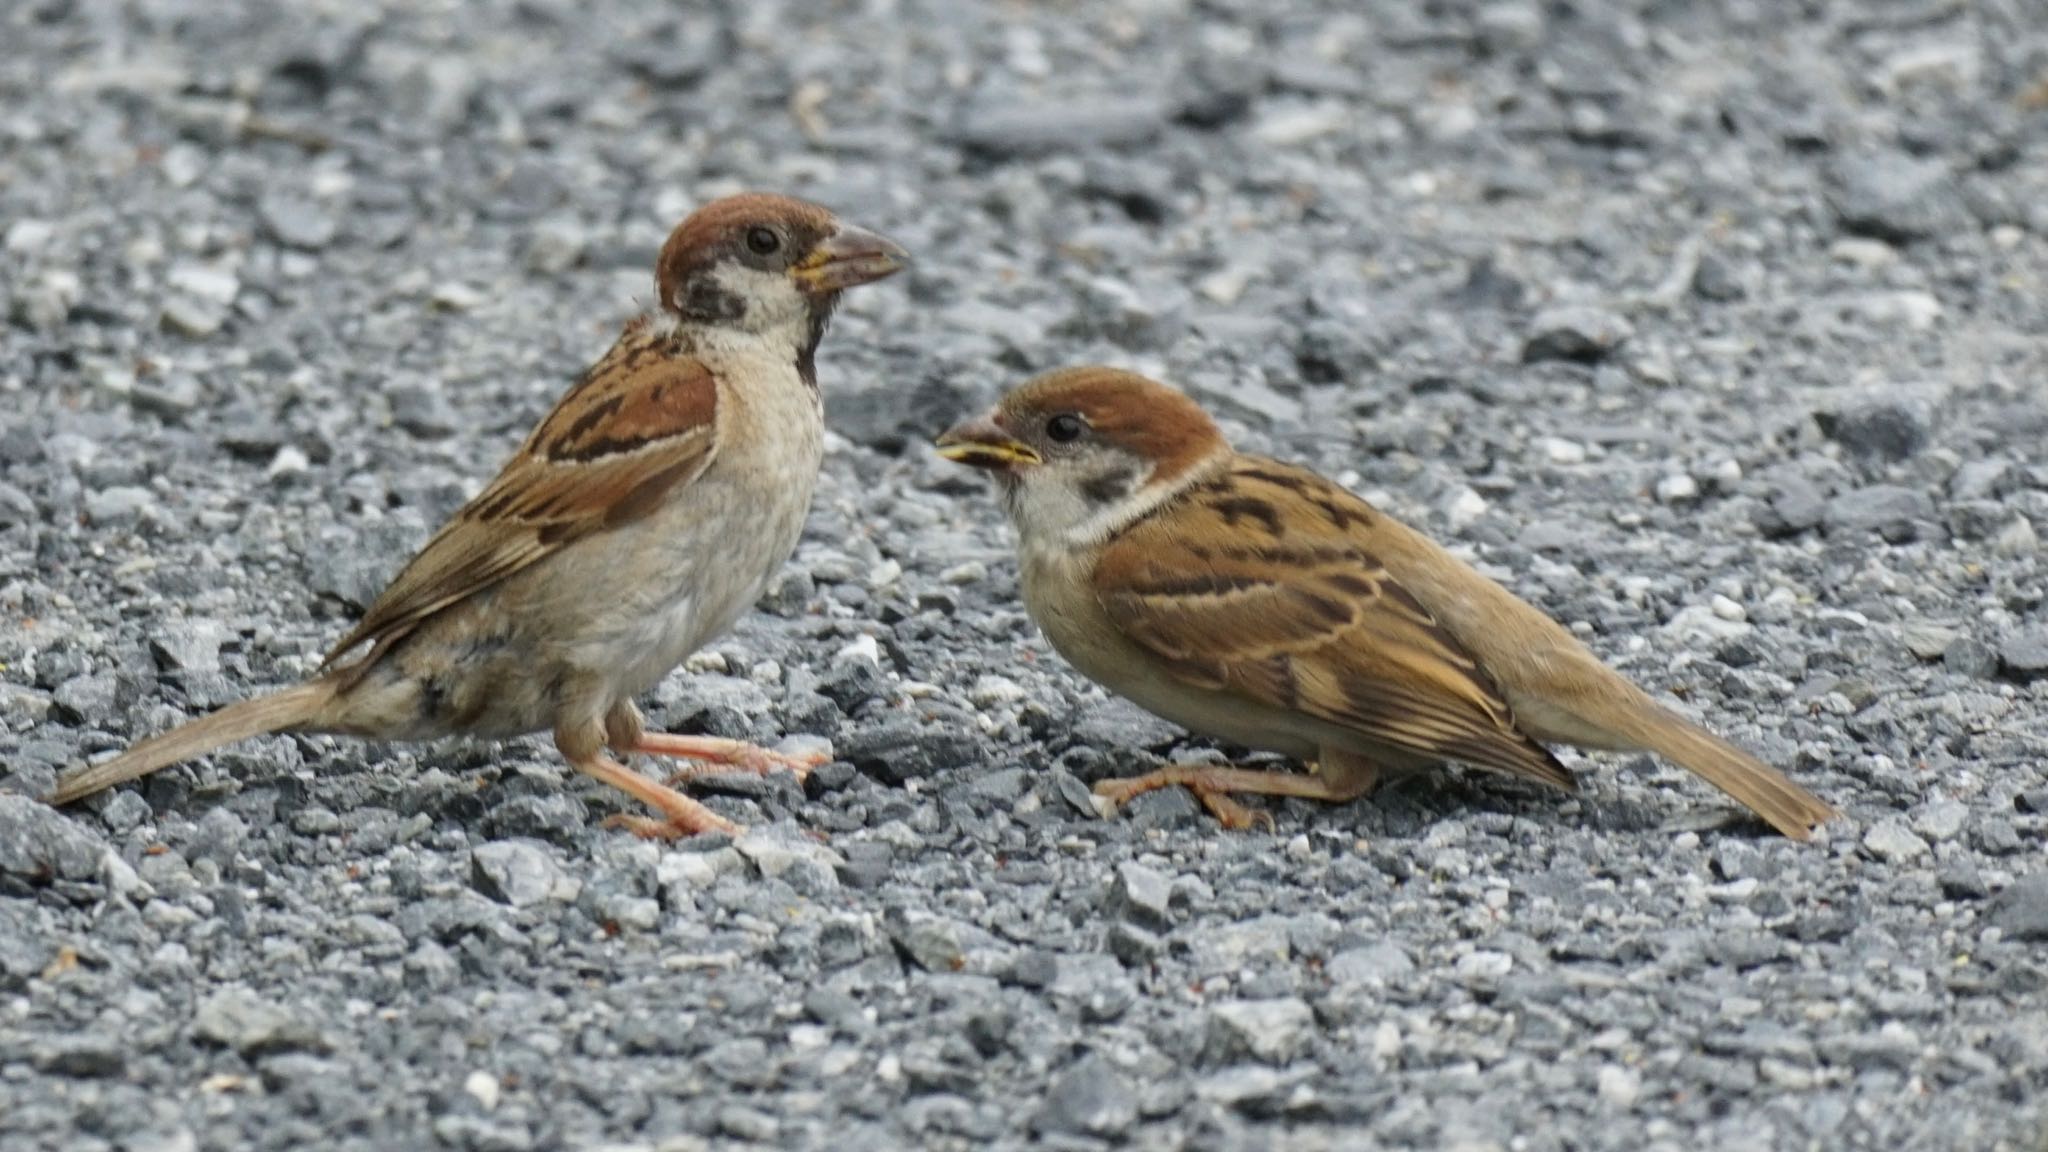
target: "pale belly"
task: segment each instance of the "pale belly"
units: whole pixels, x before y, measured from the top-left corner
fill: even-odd
[[[1172,677],[1121,636],[1113,622],[1089,598],[1049,594],[1051,584],[1065,575],[1026,563],[1022,588],[1028,610],[1059,654],[1090,679],[1148,711],[1198,734],[1256,750],[1276,752],[1308,762],[1317,759],[1325,725],[1223,692],[1205,689]]]
[[[427,739],[459,734],[498,739],[597,719],[650,689],[694,651],[726,632],[761,597],[800,539],[822,457],[822,429],[812,408],[773,415],[772,433],[733,437],[733,445],[664,506],[640,521],[587,538],[429,620],[349,691],[351,713],[337,729],[395,738]]]

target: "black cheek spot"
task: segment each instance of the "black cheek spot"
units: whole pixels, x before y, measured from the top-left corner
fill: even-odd
[[[745,303],[739,296],[726,290],[708,278],[701,278],[690,283],[681,294],[677,308],[686,318],[706,322],[721,323],[737,321],[745,315]]]
[[[1137,478],[1137,470],[1130,468],[1118,468],[1097,475],[1082,483],[1080,490],[1084,498],[1092,504],[1107,504],[1123,498],[1129,494]]]

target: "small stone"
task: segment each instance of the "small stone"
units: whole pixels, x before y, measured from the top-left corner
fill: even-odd
[[[1912,828],[1919,835],[1930,841],[1940,842],[1952,839],[1959,835],[1968,821],[1969,813],[1967,806],[1958,801],[1943,798],[1930,801],[1913,817]]]
[[[1905,459],[1925,447],[1932,435],[1932,407],[1925,400],[1891,395],[1861,399],[1833,412],[1817,414],[1816,420],[1825,434],[1854,454],[1870,459],[1895,461]]]
[[[229,987],[213,993],[200,1004],[193,1019],[193,1035],[199,1040],[231,1048],[245,1057],[286,1051],[326,1051],[329,1045],[316,1031],[283,1008],[245,988]]]
[[[2048,941],[2048,873],[2037,873],[2015,881],[1992,901],[1988,913],[1989,923],[2003,931],[2007,938],[2025,942]]]
[[[999,675],[988,674],[979,677],[969,689],[968,696],[970,702],[981,708],[992,708],[1016,702],[1026,696],[1025,690],[1013,680]]]
[[[1217,1005],[1210,1010],[1208,1038],[1204,1053],[1218,1063],[1232,1063],[1247,1057],[1267,1064],[1282,1065],[1289,1063],[1305,1049],[1314,1031],[1314,1016],[1308,1004],[1292,997],[1270,1000],[1238,1001]]]
[[[225,269],[209,265],[188,262],[173,265],[166,273],[166,285],[174,292],[224,309],[235,301],[240,292],[241,284],[237,275]]]
[[[444,311],[468,311],[482,304],[487,297],[484,292],[470,285],[457,281],[444,281],[434,285],[430,290],[428,299],[431,306]]]
[[[1844,155],[1831,165],[1829,201],[1844,230],[1894,243],[1905,243],[1945,235],[1971,226],[1970,216],[1948,163],[1937,159],[1917,159],[1902,152],[1887,150]]]
[[[2039,538],[2029,519],[2022,515],[2015,517],[1992,538],[1992,550],[2000,556],[2018,558],[2030,556],[2039,551]]]
[[[1161,750],[1182,738],[1183,730],[1118,696],[1106,700],[1083,706],[1072,719],[1068,727],[1072,740],[1078,745],[1099,749]]]
[[[839,888],[838,870],[849,863],[843,856],[824,845],[782,829],[770,828],[752,828],[733,845],[735,849],[756,866],[765,878],[784,880],[800,893],[813,896]]]
[[[1829,1062],[1859,1069],[1884,1068],[1902,1071],[1909,1069],[1920,1058],[1924,1045],[1922,1039],[1908,1027],[1896,1021],[1889,1021],[1875,1032],[1823,1039],[1818,1046],[1820,1055]]]
[[[966,965],[966,954],[958,925],[942,917],[926,913],[906,913],[894,919],[889,927],[890,937],[902,954],[925,971],[936,973],[960,972]]]
[[[210,809],[198,822],[188,851],[193,859],[206,859],[224,867],[232,862],[246,838],[247,826],[241,817],[233,810],[224,806]]]
[[[587,231],[575,220],[553,219],[539,222],[534,228],[524,251],[523,262],[527,270],[544,275],[557,274],[571,269],[582,260],[589,243]]]
[[[197,408],[202,396],[201,384],[195,375],[185,372],[170,372],[162,375],[139,380],[129,391],[130,402],[140,410],[171,418],[181,417]]]
[[[29,257],[39,254],[56,235],[56,227],[47,221],[19,217],[8,225],[0,244],[8,254],[18,257]]]
[[[1720,302],[1741,300],[1747,293],[1747,288],[1742,275],[1735,264],[1719,254],[1711,251],[1702,251],[1691,280],[1691,289],[1703,299]]]
[[[1961,636],[1949,644],[1941,654],[1944,667],[1950,672],[1978,679],[1990,679],[1998,673],[2000,662],[1999,654],[1987,644],[1973,637]]]
[[[1623,316],[1606,310],[1584,306],[1566,306],[1546,311],[1537,316],[1522,351],[1522,362],[1531,363],[1548,360],[1563,360],[1590,363],[1601,361],[1634,335],[1633,327]]]
[[[1819,487],[1803,477],[1785,475],[1774,482],[1764,504],[1753,518],[1757,526],[1765,535],[1777,538],[1796,535],[1819,526],[1825,521],[1829,502]]]
[[[1709,601],[1709,608],[1718,619],[1731,622],[1746,622],[1746,611],[1740,604],[1728,597],[1717,594]]]
[[[1381,941],[1373,944],[1347,949],[1330,958],[1324,967],[1325,976],[1336,986],[1384,986],[1410,974],[1415,970],[1414,962],[1400,945],[1392,941]]]
[[[1998,655],[2007,676],[2024,683],[2048,676],[2048,627],[2032,626],[2015,631],[2000,644]]]
[[[1868,829],[1862,839],[1863,846],[1876,856],[1889,862],[1898,863],[1914,860],[1930,851],[1927,842],[1909,828],[1901,817],[1888,817]]]
[[[1157,135],[1166,125],[1167,109],[1158,101],[1106,96],[1084,101],[990,101],[970,105],[955,122],[949,134],[951,140],[967,150],[1002,160],[1104,147],[1140,144]]]
[[[850,715],[868,701],[882,695],[886,688],[886,681],[879,664],[877,651],[873,653],[855,645],[850,645],[835,656],[825,675],[818,682],[817,691]],[[862,637],[872,645],[873,637]]]
[[[149,639],[150,650],[159,670],[167,672],[175,671],[191,676],[208,676],[220,673],[219,649],[231,634],[229,629],[219,622],[207,620],[166,621],[154,629]]]
[[[1900,628],[1900,640],[1915,657],[1925,660],[1939,659],[1954,644],[1958,636],[1954,629],[1941,625],[1923,621],[1905,623]]]
[[[1603,1065],[1596,1075],[1596,1086],[1598,1095],[1602,1102],[1619,1109],[1628,1109],[1633,1107],[1640,1093],[1641,1077],[1636,1071],[1616,1065]]]
[[[61,716],[74,722],[90,723],[107,719],[114,711],[116,684],[114,674],[101,672],[71,677],[58,686],[53,695],[53,701]]]
[[[1988,895],[1990,890],[1974,861],[1966,857],[1943,868],[1936,879],[1944,896],[1956,900],[1979,900]]]
[[[1127,966],[1140,967],[1151,964],[1165,950],[1165,941],[1159,934],[1130,923],[1120,921],[1111,925],[1106,935],[1106,944],[1110,953]]]
[[[1446,509],[1446,518],[1453,531],[1461,531],[1474,523],[1487,512],[1489,505],[1479,493],[1470,487],[1461,487],[1453,497]]]
[[[1480,949],[1460,957],[1454,966],[1454,972],[1461,979],[1474,984],[1485,984],[1498,981],[1512,970],[1515,959],[1510,953]]]
[[[127,1051],[123,1044],[109,1037],[92,1035],[62,1037],[50,1046],[35,1052],[34,1061],[37,1069],[55,1075],[82,1078],[95,1078],[119,1076],[125,1071]]]
[[[500,840],[479,845],[470,853],[473,881],[478,891],[491,898],[515,908],[531,907],[547,900],[562,876],[551,855],[542,844],[527,840]]]
[[[1655,498],[1659,503],[1670,504],[1687,503],[1698,499],[1701,487],[1691,475],[1681,473],[1664,476],[1657,481],[1654,491]]]
[[[498,1107],[502,1093],[502,1085],[499,1077],[482,1070],[472,1071],[464,1081],[463,1090],[486,1112],[494,1111]]]
[[[1895,544],[1916,539],[1921,524],[1933,522],[1934,508],[1931,499],[1924,492],[1893,485],[1874,485],[1838,494],[1827,505],[1826,522],[1831,530],[1858,532],[1874,531]]]
[[[981,583],[987,578],[988,572],[986,565],[979,561],[969,561],[948,568],[941,572],[939,578],[945,585],[962,586]]]
[[[1250,136],[1260,144],[1273,148],[1297,147],[1338,131],[1355,122],[1355,109],[1341,102],[1330,101],[1310,105],[1275,108],[1264,113],[1250,128]]]
[[[86,512],[89,519],[95,526],[111,528],[127,528],[135,525],[156,508],[158,500],[149,489],[137,486],[115,486],[88,492],[86,499]]]
[[[1927,330],[1945,314],[1938,298],[1929,292],[1914,290],[1899,290],[1862,293],[1840,301],[1840,310],[1847,317],[1878,328],[1900,328],[1913,331]]]
[[[1138,1116],[1137,1097],[1126,1077],[1099,1055],[1090,1052],[1059,1074],[1048,1089],[1043,1104],[1030,1120],[1033,1131],[1043,1135],[1083,1136],[1112,1139],[1121,1138],[1135,1123]]]
[[[152,813],[149,803],[137,792],[130,790],[121,790],[113,793],[107,800],[100,813],[100,818],[109,830],[117,833],[129,831],[139,826],[151,817]]]
[[[35,799],[13,793],[0,793],[0,875],[14,876],[40,883],[55,879],[75,881],[94,880],[99,874],[102,855],[109,850],[108,845],[79,821]]]
[[[896,787],[910,780],[927,777],[944,770],[982,762],[987,756],[986,746],[977,735],[948,724],[920,724],[908,719],[893,719],[857,726],[838,738],[838,755],[864,774]]]
[[[421,439],[441,439],[453,434],[463,425],[463,421],[440,389],[419,385],[408,385],[393,389],[388,397],[393,423],[406,432]]]
[[[318,203],[287,191],[273,189],[261,195],[257,207],[258,217],[268,234],[279,243],[291,247],[312,250],[322,249],[332,242],[339,227],[335,216]]]
[[[1998,458],[1964,461],[1950,477],[1948,488],[1950,497],[1958,502],[1996,499],[2010,493],[2017,472],[2009,460]]]
[[[1113,912],[1131,923],[1150,930],[1163,931],[1171,928],[1171,883],[1165,875],[1136,862],[1125,862],[1118,865],[1111,887],[1109,900]]]
[[[1550,462],[1562,465],[1574,465],[1584,463],[1588,455],[1586,446],[1578,441],[1555,437],[1544,437],[1538,443],[1545,456]]]
[[[0,529],[20,524],[30,524],[36,522],[39,512],[36,502],[18,487],[0,480]]]

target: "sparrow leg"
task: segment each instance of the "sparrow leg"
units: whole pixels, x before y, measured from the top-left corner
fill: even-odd
[[[614,708],[602,722],[585,725],[562,724],[555,732],[555,743],[573,768],[643,802],[662,814],[663,820],[623,813],[606,819],[604,827],[622,827],[646,839],[676,839],[707,832],[720,832],[737,837],[744,829],[696,801],[664,785],[645,778],[605,756],[602,749],[608,738],[618,742],[640,738],[639,714],[629,706],[624,710]]]
[[[582,762],[571,762],[576,769],[628,794],[662,813],[664,820],[625,814],[614,815],[604,822],[605,827],[622,827],[645,839],[677,839],[706,832],[721,832],[737,837],[743,830],[740,826],[718,815],[700,803],[666,786],[645,778],[600,754]]]
[[[1229,798],[1232,793],[1292,796],[1341,804],[1371,790],[1378,778],[1373,764],[1345,751],[1326,749],[1317,773],[1305,774],[1174,763],[1139,777],[1098,782],[1093,791],[1119,808],[1137,796],[1167,786],[1187,787],[1226,828],[1240,831],[1261,822],[1272,828],[1271,814],[1251,810]]]
[[[709,775],[736,772],[764,775],[785,770],[801,785],[812,770],[829,761],[829,756],[821,753],[789,755],[737,740],[705,736],[688,736],[660,733],[643,733],[630,749],[645,754],[680,758],[691,761],[667,778],[671,785]]]

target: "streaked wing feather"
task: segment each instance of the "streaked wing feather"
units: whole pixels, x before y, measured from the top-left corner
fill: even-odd
[[[1356,731],[1369,740],[1430,758],[1454,759],[1570,788],[1573,780],[1544,749],[1521,732],[1497,687],[1472,656],[1369,552],[1372,509],[1313,474],[1261,461],[1234,469],[1127,530],[1106,549],[1095,570],[1098,590],[1109,616],[1131,640],[1162,658],[1177,677],[1194,686],[1225,691]]]
[[[589,535],[628,524],[654,511],[673,490],[695,479],[708,466],[716,450],[716,381],[701,363],[655,338],[645,324],[630,326],[613,349],[573,387],[491,484],[463,507],[408,564],[322,664],[329,668],[365,642],[388,647],[430,616],[521,571]]]

